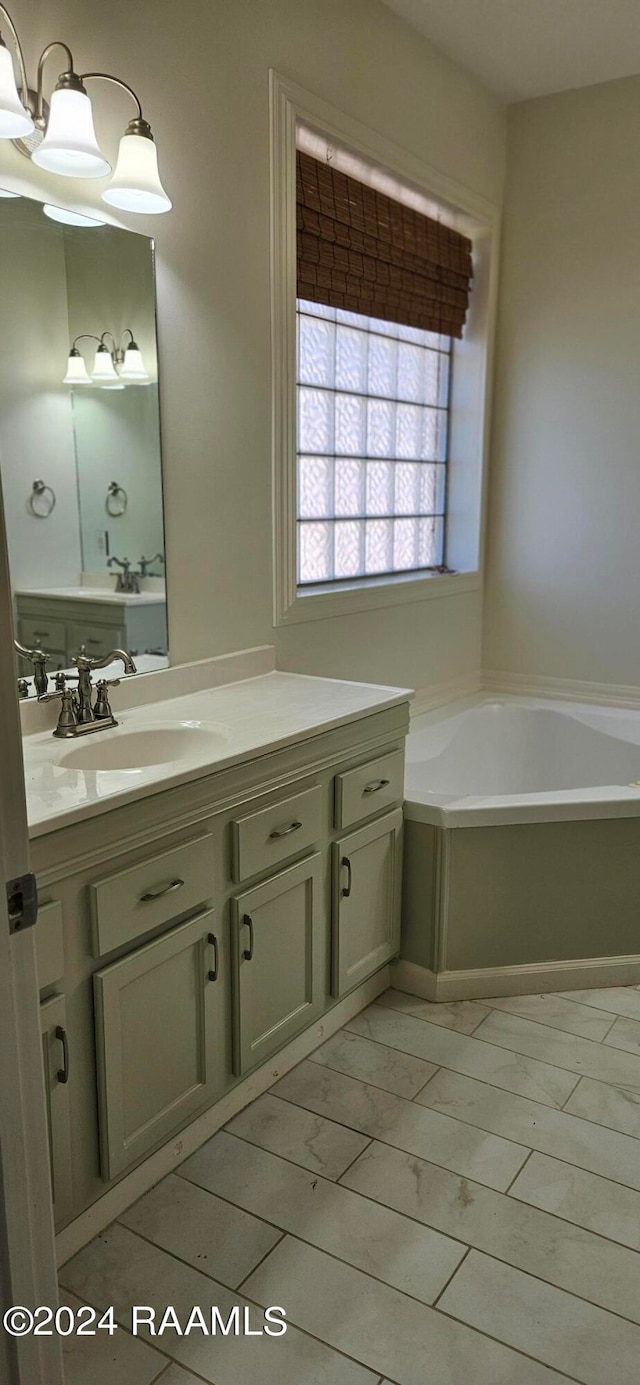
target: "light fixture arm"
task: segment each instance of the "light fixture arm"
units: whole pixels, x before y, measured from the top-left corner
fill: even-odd
[[[23,103],[28,107],[30,96],[25,60],[23,51],[16,28],[6,7],[0,3],[0,15],[4,20],[14,42],[20,73],[21,95]],[[0,35],[0,44],[4,43]],[[29,114],[33,115],[32,110]]]
[[[100,342],[101,338],[94,334],[80,334],[73,339],[72,345],[72,349],[75,348],[78,341],[84,339],[89,339],[94,340]]]
[[[37,127],[43,129],[46,123],[43,88],[43,80],[44,66],[48,57],[55,48],[62,48],[66,55],[68,66],[60,78],[60,82],[83,91],[81,79],[74,72],[73,59],[71,51],[67,44],[59,40],[55,40],[46,46],[39,59],[37,71],[37,101],[34,119]]]
[[[129,94],[137,107],[137,115],[129,124],[128,133],[134,133],[149,138],[153,138],[148,122],[144,119],[140,100],[134,90],[126,83],[113,75],[101,72],[89,72],[81,74],[81,81],[96,80],[101,80],[109,82],[119,87]]]

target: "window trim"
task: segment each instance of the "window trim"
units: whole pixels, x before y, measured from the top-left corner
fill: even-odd
[[[275,626],[477,591],[483,584],[490,399],[497,291],[499,207],[465,188],[368,127],[341,112],[270,69],[272,437],[273,543],[273,593]],[[478,482],[476,557],[465,569],[449,574],[423,572],[395,574],[301,589],[297,586],[296,533],[296,123],[307,123],[373,163],[378,163],[451,208],[460,219],[460,228],[473,235],[477,315],[472,386],[476,401],[473,430],[474,472]],[[447,520],[449,541],[456,513],[451,512]],[[461,525],[468,531],[471,518],[467,515]]]

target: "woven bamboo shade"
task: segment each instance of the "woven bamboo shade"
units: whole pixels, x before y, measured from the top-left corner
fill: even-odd
[[[471,241],[458,232],[412,209],[305,153],[297,151],[297,293],[300,298],[458,338],[462,336],[467,311],[472,274]]]

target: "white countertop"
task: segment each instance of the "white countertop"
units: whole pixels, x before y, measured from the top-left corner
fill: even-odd
[[[412,699],[411,690],[275,672],[119,711],[117,691],[112,700],[119,727],[68,740],[53,739],[50,729],[23,737],[27,807],[30,837],[36,837],[105,812],[132,801],[308,739],[314,735]],[[203,759],[202,740],[195,735],[193,751],[167,763],[150,765],[144,768],[96,770],[67,768],[61,763],[72,751],[91,742],[98,747],[126,732],[170,728],[177,725],[202,729],[205,744],[207,732],[213,740]]]
[[[74,600],[99,604],[133,606],[166,604],[166,593],[155,590],[145,590],[138,593],[119,592],[100,586],[68,586],[70,587],[27,589],[16,589],[15,595],[26,597],[35,597],[39,599]]]

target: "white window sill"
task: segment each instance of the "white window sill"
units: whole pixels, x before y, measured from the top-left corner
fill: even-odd
[[[411,573],[369,579],[361,583],[353,582],[298,588],[294,598],[280,616],[276,624],[281,625],[329,618],[374,609],[381,609],[431,599],[454,596],[478,590],[481,586],[481,572],[476,570],[467,572],[422,574],[418,577]]]

